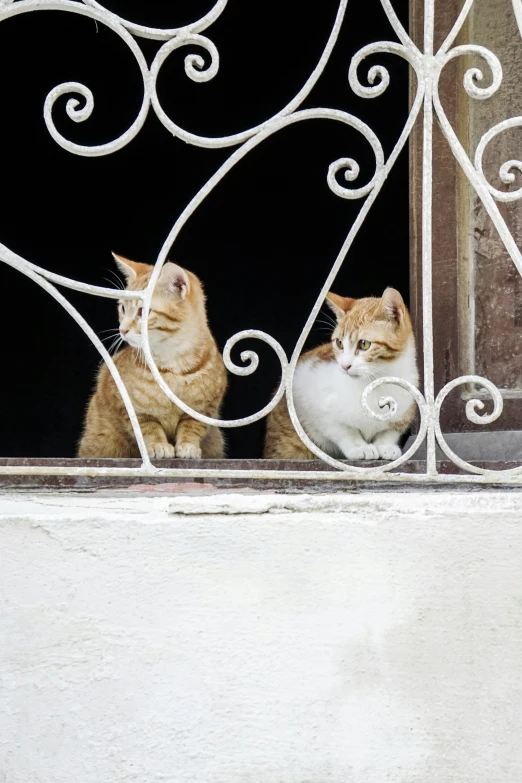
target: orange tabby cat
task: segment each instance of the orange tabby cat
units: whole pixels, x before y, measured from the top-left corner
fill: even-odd
[[[211,417],[217,417],[227,384],[226,369],[207,323],[204,294],[199,279],[192,273],[168,261],[164,266],[153,294],[149,316],[148,332],[151,351],[164,380],[176,395],[195,410]],[[114,360],[135,408],[150,458],[221,458],[224,454],[224,442],[220,429],[200,423],[181,411],[160,389],[143,359],[141,349],[141,326],[142,304],[139,300],[126,300],[119,303],[120,336],[129,344],[116,354]],[[98,374],[97,386],[88,406],[83,434],[78,453],[80,457],[139,457],[138,448],[124,404],[108,369],[104,364]],[[114,255],[117,265],[126,278],[128,290],[143,290],[148,283],[154,267]]]
[[[400,377],[417,387],[418,379],[415,343],[409,314],[399,292],[388,287],[381,298],[350,299],[331,293],[327,294],[327,302],[336,315],[337,323],[330,342],[306,353],[299,360],[294,377],[294,401],[299,420],[311,440],[330,456],[350,460],[373,459],[396,460],[401,454],[399,439],[413,420],[415,409],[410,392],[396,385],[382,385],[369,395],[368,402],[373,411],[379,411],[378,402],[381,397],[390,396],[397,401],[397,410],[394,416],[386,421],[375,420],[366,413],[361,404],[362,393],[370,382],[384,376]],[[302,442],[295,431],[290,419],[285,398],[268,417],[264,457],[296,460],[317,458]]]

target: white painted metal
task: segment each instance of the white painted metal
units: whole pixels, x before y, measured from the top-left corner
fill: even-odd
[[[109,27],[126,43],[136,59],[143,81],[143,102],[135,121],[120,137],[106,144],[91,147],[73,143],[57,131],[53,118],[55,100],[64,95],[81,95],[83,105],[73,96],[66,103],[66,114],[77,123],[90,119],[95,99],[87,86],[72,81],[56,86],[47,96],[44,107],[45,124],[56,143],[72,153],[85,156],[98,156],[117,152],[139,133],[151,108],[165,127],[175,136],[188,143],[207,148],[238,147],[185,208],[163,244],[147,289],[143,292],[145,356],[152,373],[164,393],[185,412],[209,425],[227,428],[243,426],[266,416],[285,394],[294,428],[308,448],[336,471],[297,471],[206,469],[194,462],[194,469],[164,469],[150,463],[133,405],[115,366],[99,339],[73,306],[56,290],[54,284],[96,296],[136,299],[140,294],[89,285],[44,270],[0,244],[0,259],[38,283],[66,309],[100,351],[118,385],[131,420],[143,460],[139,469],[0,466],[0,474],[151,475],[176,477],[199,476],[205,478],[239,476],[337,480],[370,479],[375,481],[422,482],[522,483],[522,467],[507,471],[486,471],[459,458],[446,443],[440,428],[440,409],[449,392],[457,386],[473,383],[487,391],[495,402],[492,414],[478,415],[484,405],[480,398],[467,400],[466,417],[477,424],[490,424],[502,414],[501,392],[488,380],[471,374],[452,380],[434,397],[432,301],[432,138],[434,113],[456,159],[480,197],[518,271],[522,274],[522,256],[495,202],[521,198],[522,188],[506,192],[494,188],[485,178],[482,161],[487,144],[506,129],[522,126],[522,117],[509,118],[489,130],[478,144],[473,161],[460,143],[445,114],[438,95],[439,78],[446,64],[454,58],[473,53],[483,59],[491,74],[489,86],[480,85],[485,76],[478,67],[467,69],[463,85],[471,99],[488,100],[502,83],[502,68],[496,54],[479,45],[452,46],[475,1],[467,0],[439,51],[434,52],[434,0],[425,0],[424,52],[419,51],[398,19],[389,0],[380,0],[398,42],[386,41],[367,45],[352,58],[348,75],[350,87],[359,97],[378,98],[389,87],[390,75],[382,65],[371,66],[366,75],[367,85],[359,80],[359,69],[370,54],[393,53],[405,59],[416,74],[416,93],[406,125],[388,161],[377,137],[366,123],[344,111],[324,108],[300,109],[325,68],[338,38],[348,0],[341,0],[335,21],[319,63],[299,92],[281,111],[255,127],[224,137],[205,137],[190,133],[174,122],[163,109],[155,86],[162,66],[172,52],[187,45],[205,49],[208,63],[197,53],[185,57],[185,74],[196,83],[212,80],[219,70],[219,54],[213,42],[203,34],[224,11],[228,0],[218,0],[205,16],[182,28],[160,29],[135,24],[106,9],[98,0],[0,0],[0,22],[29,12],[62,11],[86,16]],[[311,118],[343,122],[358,131],[370,145],[375,158],[375,173],[368,183],[352,188],[360,173],[358,162],[348,156],[331,163],[326,177],[329,188],[341,198],[365,200],[333,264],[289,360],[279,342],[264,332],[248,330],[230,337],[223,354],[228,370],[237,375],[248,375],[256,371],[260,359],[253,350],[241,353],[242,366],[234,365],[230,351],[242,338],[258,338],[272,347],[281,362],[281,382],[276,396],[261,410],[245,418],[223,421],[203,416],[184,403],[166,385],[154,361],[148,341],[147,319],[152,293],[171,248],[182,228],[217,184],[251,150],[280,129]],[[408,139],[422,106],[423,112],[422,251],[424,394],[400,378],[384,378],[369,384],[361,401],[369,416],[382,420],[392,416],[396,402],[390,397],[380,399],[380,412],[370,409],[367,395],[384,383],[409,389],[420,411],[420,430],[411,448],[397,460],[374,467],[350,466],[325,454],[308,438],[298,419],[293,400],[293,379],[297,361],[329,288],[393,165]],[[425,438],[427,442],[426,473],[413,475],[395,470],[414,455]],[[467,475],[439,476],[435,459],[436,441],[454,464]],[[150,68],[139,45],[138,38],[148,38],[163,42]],[[509,160],[500,167],[500,180],[509,186],[522,169],[522,161]],[[522,34],[522,0],[511,0]],[[336,177],[342,172],[346,183],[341,185]]]

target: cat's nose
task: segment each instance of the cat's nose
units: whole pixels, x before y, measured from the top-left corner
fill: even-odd
[[[342,367],[344,371],[349,372],[349,369],[350,371],[352,365],[350,364],[343,364]]]
[[[124,337],[128,334],[130,330],[128,328],[126,329],[120,329],[120,332],[123,337]]]

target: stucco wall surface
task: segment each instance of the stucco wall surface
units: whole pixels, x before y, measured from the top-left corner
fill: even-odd
[[[521,783],[522,775],[522,494],[516,492],[440,493],[376,493],[372,495],[159,497],[37,495],[0,497],[0,782],[5,783],[397,783]]]

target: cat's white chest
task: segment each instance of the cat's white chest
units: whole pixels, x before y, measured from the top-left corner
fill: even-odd
[[[365,413],[361,405],[361,396],[366,384],[359,379],[350,377],[342,371],[336,361],[316,363],[305,361],[296,370],[294,386],[294,396],[297,413],[305,428],[312,436],[331,435],[331,429],[346,426],[363,431],[366,435],[375,430],[375,421]]]
[[[369,382],[364,379],[347,375],[335,360],[324,362],[305,360],[298,365],[294,378],[294,397],[297,414],[305,429],[316,442],[335,440],[339,429],[352,428],[359,431],[368,443],[379,432],[390,428],[391,421],[404,419],[412,403],[412,397],[407,391],[396,385],[384,384],[368,395],[368,403],[375,412],[381,412],[378,403],[382,397],[391,396],[397,403],[397,410],[392,419],[384,422],[372,418],[361,404],[362,395]],[[413,384],[417,385],[417,373],[414,352],[411,358],[407,356],[397,362],[390,363],[386,374],[403,378]]]

